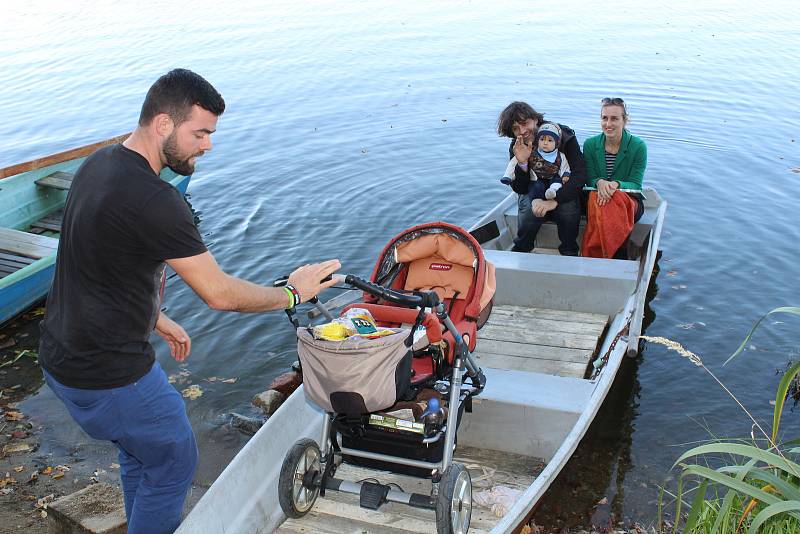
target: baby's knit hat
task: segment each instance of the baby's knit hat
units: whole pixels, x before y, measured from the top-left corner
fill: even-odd
[[[548,135],[552,136],[555,140],[556,144],[559,142],[561,134],[561,130],[558,124],[549,122],[544,122],[539,128],[536,135],[536,141],[543,135]]]

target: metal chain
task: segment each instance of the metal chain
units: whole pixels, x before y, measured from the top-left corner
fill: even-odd
[[[630,317],[624,327],[620,330],[612,341],[608,349],[602,357],[593,361],[594,369],[591,379],[595,379],[600,373],[600,372],[607,363],[610,356],[610,354],[621,337],[629,333],[629,328],[631,323],[631,319]],[[601,361],[597,363],[599,359]]]

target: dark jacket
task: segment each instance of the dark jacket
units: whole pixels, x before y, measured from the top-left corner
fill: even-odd
[[[559,123],[562,133],[558,148],[558,150],[564,153],[569,164],[571,173],[570,178],[556,194],[556,200],[560,203],[577,199],[586,183],[586,168],[583,154],[573,130]],[[528,172],[520,169],[518,165],[515,169],[515,177],[511,184],[512,189],[519,194],[527,194],[530,183],[530,176]],[[514,158],[513,147],[516,140],[512,139],[509,149],[510,158]]]

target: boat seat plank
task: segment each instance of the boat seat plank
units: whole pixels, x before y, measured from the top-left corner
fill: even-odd
[[[358,495],[328,490],[325,497],[319,497],[311,512],[302,518],[286,520],[275,532],[287,534],[321,532],[340,534],[362,533],[366,532],[378,534],[425,533],[436,534],[434,511],[415,508],[397,503],[385,503],[377,512],[360,508]],[[454,460],[468,467],[473,483],[473,493],[500,485],[522,490],[528,487],[544,467],[544,462],[540,459],[527,456],[470,447],[457,447]],[[431,481],[426,479],[373,470],[342,463],[335,477],[355,482],[367,479],[375,479],[384,484],[397,484],[407,492],[429,494],[431,490]],[[488,509],[473,505],[470,533],[481,534],[489,531],[501,520]]]
[[[595,323],[603,325],[607,324],[607,317],[601,314],[572,311],[557,310],[510,305],[503,305],[493,306],[491,315],[500,315],[530,319],[549,319],[561,321],[573,321],[588,324]]]
[[[62,190],[69,190],[71,186],[74,174],[61,171],[57,171],[35,181],[36,184],[42,187],[47,187]]]
[[[7,228],[0,228],[0,251],[17,255],[25,256],[29,258],[38,259],[51,255],[57,251],[58,243],[58,239],[42,236]]]
[[[12,254],[0,252],[0,260],[10,261],[13,262],[25,264],[30,264],[34,262],[34,259],[23,256]]]
[[[574,312],[503,305],[496,305],[486,325],[480,330],[474,354],[481,367],[540,373],[566,377],[583,378],[590,362],[597,349],[600,338],[605,330],[607,317],[601,314]]]
[[[60,232],[61,230],[63,219],[63,209],[61,209],[44,217],[31,224],[31,228],[34,229],[48,230],[56,232]]]

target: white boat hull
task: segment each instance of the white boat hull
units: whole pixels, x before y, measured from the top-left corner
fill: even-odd
[[[515,196],[510,196],[481,220],[476,227],[495,220],[501,235],[484,244],[486,258],[495,264],[497,275],[496,305],[501,310],[493,313],[497,331],[502,333],[504,316],[518,322],[526,316],[551,325],[564,315],[576,329],[591,328],[602,317],[596,346],[589,352],[595,360],[608,356],[597,377],[584,377],[592,374],[588,361],[578,367],[535,351],[502,355],[480,346],[494,347],[499,345],[481,339],[475,353],[487,376],[487,388],[474,401],[473,413],[466,414],[459,430],[459,447],[477,447],[500,455],[514,453],[542,459],[547,463],[505,515],[490,524],[485,522],[480,529],[494,533],[509,532],[524,522],[574,452],[607,396],[625,353],[637,347],[646,293],[654,266],[666,205],[654,190],[647,190],[646,213],[631,238],[641,255],[637,261],[589,259],[507,252],[515,229]],[[306,400],[301,386],[245,446],[189,514],[177,532],[186,533],[243,533],[272,532],[285,521],[278,502],[277,487],[281,462],[293,443],[304,437],[321,440],[323,413]],[[577,355],[587,338],[582,329],[562,335],[563,354]],[[352,518],[354,531],[361,532],[371,511]],[[536,342],[534,333],[517,339],[516,347]],[[382,526],[380,532],[426,531]],[[310,532],[325,525],[324,516],[306,530]],[[409,516],[406,525],[427,524]],[[546,230],[537,246],[545,245],[548,238]],[[328,506],[325,513],[336,514],[336,506]],[[508,335],[518,335],[514,329]]]

